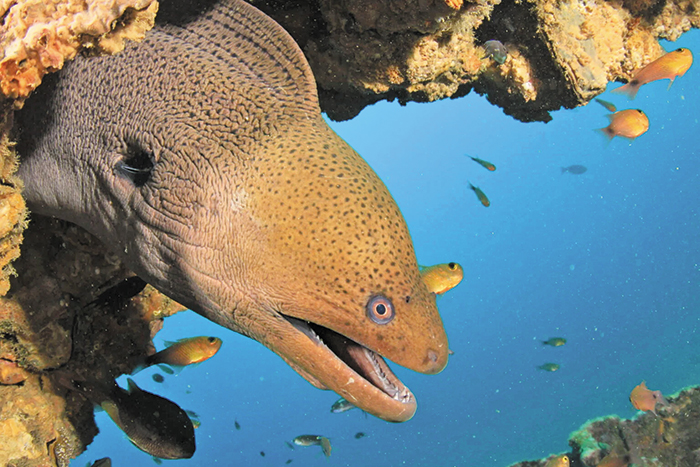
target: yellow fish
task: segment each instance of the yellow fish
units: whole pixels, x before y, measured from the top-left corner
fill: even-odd
[[[200,336],[181,339],[176,342],[166,342],[166,348],[146,358],[146,366],[163,364],[180,367],[202,362],[210,358],[217,353],[220,348],[222,343],[221,339],[215,337]]]
[[[693,56],[690,50],[686,48],[679,48],[660,57],[642,68],[635,73],[633,79],[628,83],[612,91],[614,92],[627,94],[630,98],[634,98],[640,87],[645,84],[654,81],[664,79],[670,79],[669,88],[676,77],[684,75],[693,63]]]
[[[668,404],[660,391],[651,391],[646,386],[645,381],[642,382],[631,391],[630,400],[635,409],[639,410],[655,412],[656,403]]]
[[[481,189],[469,183],[470,189],[474,191],[477,197],[483,206],[488,207],[490,206],[490,201]]]
[[[599,130],[609,139],[619,136],[633,140],[644,133],[649,129],[649,120],[643,111],[638,109],[625,109],[608,116],[611,123],[606,127]]]
[[[562,454],[549,459],[545,465],[545,467],[569,467],[570,465],[569,457],[565,454]]]
[[[463,280],[463,269],[460,264],[453,262],[448,263],[444,263],[426,267],[421,269],[421,275],[429,290],[437,295],[440,295],[450,290],[458,285]]]

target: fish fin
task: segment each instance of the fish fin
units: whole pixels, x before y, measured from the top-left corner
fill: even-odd
[[[676,77],[671,77],[670,80],[669,84],[667,88],[667,91],[670,90],[671,87],[674,82],[675,78]]]
[[[612,90],[611,92],[621,94],[626,94],[630,99],[634,99],[641,86],[639,82],[633,79],[628,83],[618,88]]]
[[[595,130],[605,136],[606,140],[607,143],[611,143],[610,142],[615,136],[615,134],[613,130],[612,130],[609,125],[608,127],[600,128]]]
[[[137,385],[131,378],[127,378],[127,382],[128,388],[127,390],[129,394],[142,391]]]
[[[119,415],[119,411],[116,403],[110,400],[107,400],[101,403],[100,406],[120,428],[123,426]]]
[[[176,344],[180,341],[171,341],[165,340],[163,341],[166,348]]]

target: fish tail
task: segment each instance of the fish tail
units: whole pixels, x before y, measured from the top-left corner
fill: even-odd
[[[614,93],[622,94],[626,94],[630,99],[634,99],[641,85],[638,81],[633,80],[628,83],[611,91]]]
[[[615,137],[615,133],[611,126],[607,126],[607,127],[597,129],[597,131],[601,132],[606,138],[607,142],[609,142]]]
[[[563,174],[567,172],[568,170],[569,169],[565,167],[561,167],[561,174]],[[546,342],[544,341],[542,342],[546,344]]]

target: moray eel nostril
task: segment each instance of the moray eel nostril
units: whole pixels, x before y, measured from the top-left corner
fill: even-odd
[[[405,421],[414,414],[416,399],[391,371],[382,357],[422,373],[437,373],[447,364],[447,340],[434,298],[421,279],[408,229],[399,209],[385,186],[364,160],[326,125],[319,110],[314,79],[301,50],[280,26],[244,1],[224,0],[204,5],[175,0],[162,5],[158,23],[141,44],[130,44],[123,53],[110,57],[78,58],[42,84],[18,114],[20,174],[25,183],[25,194],[32,211],[78,223],[116,251],[133,271],[162,292],[213,321],[255,339],[273,350],[315,386],[334,390],[360,408],[386,420]]]

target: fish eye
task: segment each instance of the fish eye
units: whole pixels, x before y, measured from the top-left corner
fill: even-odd
[[[448,263],[448,268],[452,270],[456,269],[457,264],[453,262],[449,262],[451,263]]]
[[[395,314],[392,302],[384,296],[378,295],[370,299],[366,307],[367,313],[371,320],[378,324],[386,324],[393,320]]]
[[[215,343],[217,338],[213,337],[208,337],[208,342],[211,343]]]

